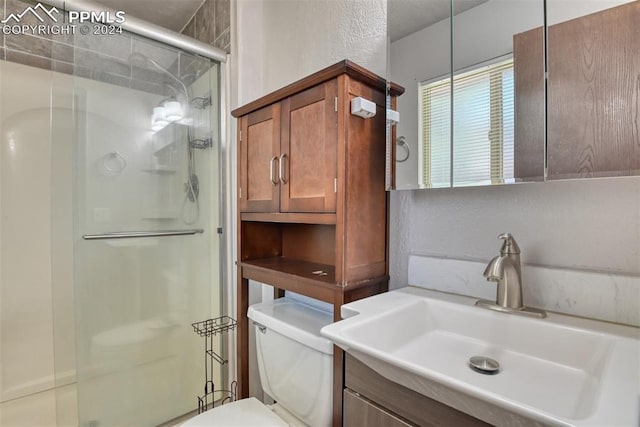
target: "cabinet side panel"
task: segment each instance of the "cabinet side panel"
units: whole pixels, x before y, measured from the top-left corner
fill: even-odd
[[[515,85],[515,119],[514,142],[514,177],[520,181],[542,181],[544,177],[544,132],[545,121],[544,52],[542,28],[537,28],[526,32],[514,35],[513,40],[514,75]]]
[[[386,245],[387,239],[386,228],[387,200],[385,188],[386,130],[386,103],[384,93],[370,88],[359,82],[348,79],[348,100],[361,96],[376,103],[376,116],[368,119],[353,115],[348,111],[344,111],[347,129],[345,147],[346,153],[345,196],[345,218],[346,278],[347,283],[386,275]]]
[[[238,119],[238,174],[237,181],[238,189],[237,187],[238,203],[238,211],[241,212],[248,211],[246,194],[243,195],[243,189],[247,188],[248,167],[247,160],[248,160],[246,148],[246,137],[244,142],[242,139],[242,135],[247,135],[248,119],[246,115]]]
[[[256,259],[280,256],[282,253],[282,232],[279,224],[241,221],[240,226],[241,251],[239,260],[244,261],[250,259]]]

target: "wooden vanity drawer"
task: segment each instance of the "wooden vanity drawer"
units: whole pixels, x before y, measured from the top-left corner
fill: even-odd
[[[486,427],[490,425],[474,417],[422,395],[399,384],[393,382],[385,378],[348,353],[346,353],[345,386],[376,406],[385,409],[388,413],[395,414],[413,424],[397,424],[401,425],[411,425],[435,427]],[[369,424],[360,424],[360,426],[369,426]]]
[[[409,423],[358,395],[349,389],[345,389],[344,394],[344,427],[360,427],[364,426],[371,427],[410,427],[415,425]]]

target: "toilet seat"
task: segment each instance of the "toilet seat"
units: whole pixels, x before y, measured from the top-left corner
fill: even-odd
[[[180,427],[214,427],[218,426],[223,427],[289,427],[289,424],[279,417],[271,410],[255,398],[247,398],[223,405],[207,411],[183,423]]]

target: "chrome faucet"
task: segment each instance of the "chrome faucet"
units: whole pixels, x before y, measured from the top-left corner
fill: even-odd
[[[490,301],[482,300],[477,301],[475,305],[498,311],[541,317],[546,317],[546,312],[523,306],[522,289],[522,282],[520,258],[520,249],[513,236],[509,233],[503,233],[497,238],[504,240],[500,251],[500,256],[494,257],[487,266],[483,274],[487,281],[497,282],[497,295],[495,303]]]

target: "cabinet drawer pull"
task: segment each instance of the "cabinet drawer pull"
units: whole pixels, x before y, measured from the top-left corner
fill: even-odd
[[[287,153],[282,153],[279,159],[279,179],[282,184],[286,184],[287,180],[284,175],[284,165],[285,161],[287,158]]]
[[[278,182],[274,174],[274,163],[278,158],[279,157],[275,156],[270,160],[270,170],[269,168],[270,177],[269,177],[271,182],[273,186],[277,186],[278,184]]]

